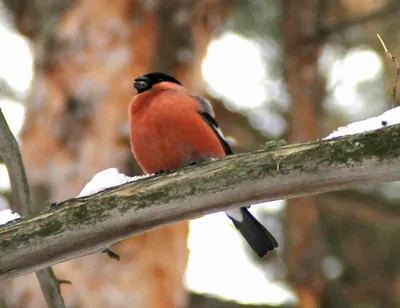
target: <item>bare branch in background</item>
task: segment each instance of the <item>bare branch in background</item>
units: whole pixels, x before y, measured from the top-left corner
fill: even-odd
[[[0,154],[7,168],[11,183],[12,195],[12,200],[11,209],[23,216],[27,216],[29,214],[33,214],[31,208],[31,200],[28,183],[22,158],[17,141],[11,132],[0,107]],[[48,306],[52,308],[64,308],[65,306],[61,293],[60,287],[60,283],[55,276],[51,268],[50,267],[38,270],[36,274]]]
[[[286,146],[266,152],[262,151],[240,155],[236,155],[159,176],[152,176],[116,187],[110,188],[91,196],[71,199],[57,204],[47,211],[35,216],[2,226],[0,230],[0,280],[16,277],[51,265],[89,254],[100,252],[119,241],[164,225],[214,212],[256,203],[344,189],[363,185],[400,180],[400,125],[394,125],[373,132],[340,138]]]
[[[400,74],[400,65],[398,60],[397,57],[390,53],[387,48],[383,40],[378,33],[377,36],[382,45],[385,52],[385,56],[394,63],[395,63],[396,67],[396,72],[395,77],[393,81],[392,92],[392,96],[394,104],[395,107],[396,103],[396,96],[398,79]]]
[[[17,212],[22,216],[28,216],[28,208],[31,202],[30,194],[22,159],[18,144],[11,132],[0,107],[0,154],[7,168],[10,180],[12,192],[12,200],[11,207],[13,211]]]

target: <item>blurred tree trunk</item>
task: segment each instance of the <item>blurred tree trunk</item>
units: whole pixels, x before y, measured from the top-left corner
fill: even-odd
[[[319,0],[286,0],[282,2],[283,16],[283,33],[285,45],[284,68],[289,91],[292,97],[289,138],[290,143],[314,140],[319,136],[318,116],[324,96],[325,85],[318,69],[318,61],[322,45],[321,41],[317,40],[319,25]],[[320,251],[321,247],[319,238],[318,213],[317,199],[313,196],[288,200],[286,216],[286,241],[285,258],[289,273],[289,280],[297,294],[301,307],[311,308],[320,306],[320,297],[323,290],[323,280],[320,272],[321,256]]]
[[[22,139],[22,151],[35,204],[42,205],[49,201],[65,199],[77,195],[87,181],[100,170],[111,167],[118,167],[121,171],[136,174],[140,172],[130,152],[127,107],[134,93],[132,83],[135,77],[152,70],[160,70],[173,74],[192,89],[201,90],[200,63],[213,31],[219,26],[230,6],[230,1],[203,0],[137,1],[127,0],[107,1],[85,0],[40,1],[14,0],[3,0],[13,17],[19,31],[31,39],[35,60],[35,75],[27,108],[27,116]],[[101,253],[54,266],[58,278],[72,280],[72,284],[61,287],[67,307],[184,307],[187,303],[187,294],[184,287],[183,278],[188,256],[187,241],[188,223],[184,222],[146,233],[115,245],[112,249],[122,257],[120,263]],[[44,301],[34,275],[28,275],[2,284],[9,307],[44,307]]]

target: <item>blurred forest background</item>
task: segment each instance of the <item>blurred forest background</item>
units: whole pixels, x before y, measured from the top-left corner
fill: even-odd
[[[2,0],[0,10],[0,104],[11,127],[19,139],[35,206],[45,209],[50,201],[58,201],[76,196],[91,177],[105,168],[118,167],[120,171],[131,175],[141,173],[130,154],[127,107],[134,93],[132,83],[135,77],[151,71],[162,71],[176,76],[191,92],[206,96],[213,102],[217,119],[225,134],[235,140],[234,153],[260,150],[268,140],[283,138],[293,143],[324,137],[336,128],[349,122],[377,115],[394,106],[390,96],[395,67],[386,57],[375,33],[381,34],[392,54],[400,56],[400,1],[396,0],[146,0]],[[53,267],[58,278],[72,280],[72,285],[61,285],[67,307],[326,307],[400,307],[400,215],[398,182],[255,206],[251,208],[277,238],[281,248],[261,260],[255,258],[226,219],[216,214],[191,222],[190,235],[187,221],[132,238],[112,247],[121,257],[120,263],[100,254],[74,260]],[[0,307],[44,307],[45,303],[34,273],[0,284]],[[12,202],[5,168],[0,166],[1,206],[19,209]]]

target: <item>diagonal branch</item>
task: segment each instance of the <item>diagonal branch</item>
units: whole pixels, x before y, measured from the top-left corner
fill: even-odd
[[[70,199],[58,204],[53,208],[36,216],[2,226],[0,230],[0,280],[19,276],[51,265],[82,256],[102,251],[116,242],[164,225],[218,211],[255,203],[343,189],[363,185],[398,180],[400,179],[400,125],[394,125],[369,133],[328,140],[292,145],[273,150],[233,156],[159,176],[152,176],[103,191],[92,196]]]
[[[29,189],[21,155],[18,144],[11,132],[0,107],[0,156],[3,160],[7,168],[11,184],[12,198],[12,210],[19,213],[22,217],[28,215],[28,208],[31,201]]]
[[[13,202],[11,206],[12,210],[15,211],[24,216],[29,214],[33,214],[31,208],[31,200],[28,183],[22,158],[18,144],[11,132],[0,107],[0,155],[3,159],[7,168],[11,183]],[[38,270],[36,273],[38,279],[48,307],[55,308],[61,308],[65,307],[61,293],[59,283],[50,267]]]

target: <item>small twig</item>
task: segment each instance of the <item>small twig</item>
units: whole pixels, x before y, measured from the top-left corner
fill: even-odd
[[[389,52],[383,40],[379,34],[377,34],[377,37],[381,43],[385,52],[385,56],[394,63],[395,63],[396,67],[396,72],[395,77],[393,82],[392,91],[392,99],[393,97],[394,107],[396,104],[396,96],[398,79],[400,74],[400,64],[396,56],[395,56]]]
[[[7,169],[10,179],[12,191],[12,203],[10,207],[13,211],[17,212],[23,216],[27,216],[29,214],[34,214],[31,208],[31,199],[25,170],[18,144],[12,133],[0,108],[0,156],[2,157]],[[36,275],[38,279],[47,304],[49,308],[64,308],[65,306],[61,293],[59,280],[55,276],[51,267],[49,267],[36,271]]]
[[[110,249],[106,249],[102,251],[104,252],[102,253],[106,253],[109,257],[118,260],[116,261],[120,261],[120,256],[111,250]]]
[[[64,284],[68,284],[72,285],[72,282],[68,280],[66,280],[58,279],[57,281],[59,285]]]
[[[51,267],[49,267],[36,271],[36,275],[39,281],[41,289],[43,293],[48,307],[51,308],[64,308],[65,304],[61,294],[60,286],[65,280],[59,280],[55,275]]]

